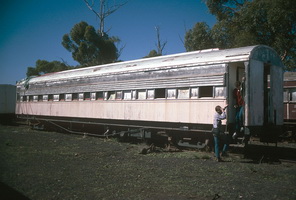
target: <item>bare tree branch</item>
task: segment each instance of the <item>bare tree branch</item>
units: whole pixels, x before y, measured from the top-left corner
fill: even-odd
[[[121,55],[123,50],[126,46],[126,44],[125,44],[119,48],[118,47],[116,48],[120,50],[118,50],[118,54],[117,61],[118,59]]]
[[[156,43],[157,50],[157,54],[162,55],[163,55],[163,50],[167,43],[167,41],[166,41],[162,43],[160,39],[160,30],[159,26],[157,26],[155,27],[157,34],[157,45]]]
[[[67,66],[67,67],[71,67],[62,57],[58,57],[63,61],[61,62]]]
[[[286,49],[282,55],[281,54],[281,58],[282,62],[286,57],[287,55],[287,51]]]
[[[180,33],[179,36],[178,34],[179,38],[185,48],[185,43],[183,38],[185,37],[185,36],[181,37]],[[188,29],[187,28],[186,23],[187,22],[183,21],[184,25],[184,29],[185,35],[186,35]]]
[[[90,5],[89,0],[83,0],[87,6],[99,19],[99,30],[98,30],[101,36],[104,36],[105,30],[105,19],[110,15],[116,11],[127,3],[127,1],[123,3],[119,4],[114,4],[116,5],[109,7],[107,4],[107,10],[106,7],[106,0],[100,0],[99,11],[98,11],[94,9],[95,5],[95,1],[93,0],[91,4]]]

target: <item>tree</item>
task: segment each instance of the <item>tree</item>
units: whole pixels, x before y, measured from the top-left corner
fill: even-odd
[[[126,2],[119,4],[114,4],[113,6],[109,6],[108,1],[109,0],[99,0],[99,5],[97,11],[95,8],[95,0],[92,0],[90,4],[90,0],[83,0],[87,6],[99,19],[99,25],[98,34],[102,37],[104,37],[106,33],[108,33],[110,29],[107,31],[105,31],[105,22],[106,18],[115,12],[120,8],[126,4],[128,2]],[[117,53],[117,57],[116,61],[119,58],[122,52],[125,47],[125,45],[119,47],[121,40],[117,37],[111,37],[110,39],[112,40],[115,45],[116,43]]]
[[[156,32],[157,40],[156,46],[157,50],[151,50],[148,55],[143,58],[145,58],[154,57],[163,55],[163,50],[165,47],[167,43],[167,41],[163,42],[161,41],[160,36],[160,27],[158,26],[155,27]]]
[[[50,62],[45,60],[37,60],[36,62],[36,66],[34,67],[28,67],[27,70],[27,74],[26,72],[27,77],[34,76],[39,76],[43,74],[55,72],[71,69],[71,67],[67,65],[66,64],[59,61],[54,61]]]
[[[190,30],[186,32],[185,37],[185,44],[184,44],[187,51],[199,50],[204,49],[212,48],[214,46],[213,39],[212,39],[209,26],[204,22],[199,22],[198,24],[197,22],[193,29],[190,29]]]
[[[156,57],[157,56],[161,56],[161,54],[158,54],[156,50],[151,50],[148,55],[143,58]]]
[[[156,29],[157,39],[157,45],[156,43],[157,51],[157,55],[163,55],[163,50],[165,47],[167,43],[167,41],[163,42],[161,41],[160,36],[160,28],[161,27],[157,26],[154,28]]]
[[[211,47],[228,48],[252,45],[261,44],[270,46],[278,52],[282,59],[286,67],[286,70],[296,70],[296,5],[294,0],[252,0],[205,0],[206,3],[211,13],[216,16],[218,21],[209,32],[213,42]],[[204,40],[208,40],[209,36],[205,34],[206,35],[199,34],[199,36],[192,36],[187,38],[189,41],[187,42],[185,37],[185,44],[191,42],[199,44],[193,47],[194,50],[205,48],[209,48],[207,44],[204,43]],[[188,30],[195,34],[204,31],[205,27],[195,27],[196,31]],[[185,46],[187,50],[191,50],[191,48],[187,49],[186,44]]]
[[[236,16],[239,10],[243,7],[246,2],[250,2],[252,0],[203,0],[205,1],[207,6],[209,9],[210,13],[211,13],[216,16],[218,21],[227,20],[227,21],[231,21],[232,18]]]
[[[114,43],[119,38],[114,37],[110,37],[105,33],[103,37],[95,31],[94,27],[89,25],[85,22],[82,21],[74,26],[71,30],[69,34],[64,34],[62,44],[68,51],[71,51],[73,59],[79,62],[83,66],[87,66],[103,64],[110,63],[116,61],[118,57],[118,51]]]
[[[272,47],[278,52],[287,68],[287,70],[296,70],[296,6],[295,1],[291,0],[275,0],[271,1],[265,0],[257,0],[253,2],[245,4],[244,8],[239,12],[239,19],[236,19],[236,23],[240,19],[246,22],[245,30],[250,33],[252,33],[253,38],[256,38],[256,42],[260,44],[264,44],[268,45]]]
[[[121,4],[114,4],[113,6],[109,7],[105,0],[99,0],[99,3],[98,10],[95,10],[95,2],[96,1],[92,0],[92,3],[89,2],[89,0],[83,0],[86,4],[89,9],[99,18],[99,28],[98,33],[102,36],[104,36],[105,32],[105,19],[110,15],[116,11],[121,7],[125,5],[128,2],[125,2]]]

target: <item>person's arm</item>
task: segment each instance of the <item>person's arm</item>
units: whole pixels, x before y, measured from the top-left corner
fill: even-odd
[[[219,114],[218,113],[215,117],[219,120],[220,120],[226,119],[226,113],[224,110],[221,115]]]

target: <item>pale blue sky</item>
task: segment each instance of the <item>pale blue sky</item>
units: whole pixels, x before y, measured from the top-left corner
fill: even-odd
[[[88,9],[83,0],[0,0],[0,29],[1,33],[0,42],[0,84],[14,84],[18,81],[26,77],[27,67],[31,66],[34,67],[37,60],[42,59],[49,61],[57,60],[62,61],[62,59],[71,65],[77,65],[78,63],[74,61],[71,55],[61,44],[62,38],[64,34],[69,33],[73,26],[81,21],[84,21],[98,29],[98,20],[94,14]],[[160,27],[161,40],[168,41],[163,53],[167,55],[186,51],[181,40],[183,40],[186,30],[190,29],[198,22],[205,22],[212,26],[216,21],[215,17],[210,14],[205,4],[200,0],[127,0],[128,3],[106,19],[105,25],[106,30],[110,29],[109,36],[118,36],[121,40],[121,45],[126,45],[121,55],[120,59],[125,61],[142,58],[147,55],[152,49],[156,49],[156,36],[155,25]],[[124,2],[124,0],[108,0],[111,2]]]

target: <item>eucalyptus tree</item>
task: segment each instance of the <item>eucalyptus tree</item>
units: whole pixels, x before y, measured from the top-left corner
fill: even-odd
[[[97,6],[95,0],[83,0],[89,9],[98,17],[99,21],[99,26],[98,33],[102,36],[109,31],[105,31],[105,22],[106,18],[115,12],[120,8],[126,4],[127,2],[122,3],[118,4],[115,4],[109,7],[108,0],[99,0],[99,2]]]
[[[286,70],[296,70],[296,5],[294,0],[212,0],[204,0],[209,9],[210,13],[216,16],[217,22],[210,30],[210,36],[213,41],[212,47],[227,48],[236,47],[259,44],[267,45],[273,47],[280,55],[286,67]],[[198,38],[196,35],[194,39],[193,35],[186,40],[186,35],[185,38],[185,44],[191,42],[199,44],[197,49],[208,48],[208,43],[204,43],[204,40],[208,40],[209,36],[208,34],[203,35],[201,33]],[[204,31],[204,27],[200,26],[194,31],[195,27],[187,32],[193,32],[199,33]]]
[[[93,26],[87,24],[87,23],[83,21],[73,26],[69,34],[65,34],[63,37],[62,44],[68,51],[72,53],[73,59],[80,63],[82,67],[102,64],[111,63],[116,61],[118,57],[118,51],[114,43],[114,38],[110,37],[106,34],[102,36],[97,32]]]
[[[214,43],[211,34],[211,30],[208,25],[204,22],[198,22],[200,23],[196,23],[194,27],[186,32],[185,37],[185,44],[184,44],[187,51],[190,51],[204,49],[212,48],[214,45]]]
[[[109,28],[106,32],[105,27],[105,22],[107,17],[108,17],[119,9],[127,3],[127,1],[126,1],[122,3],[115,3],[115,0],[111,5],[108,0],[83,0],[90,11],[92,11],[99,20],[99,27],[97,31],[99,35],[103,38],[107,35],[107,40],[112,41],[115,45],[117,49],[117,59],[119,58],[122,52],[125,47],[125,45],[120,45],[121,41],[119,38],[115,36],[111,37],[108,36]]]
[[[37,76],[42,75],[47,73],[51,73],[66,70],[71,69],[71,67],[64,63],[59,61],[51,61],[51,62],[44,60],[37,60],[36,62],[36,66],[34,67],[28,67],[27,70],[27,74],[26,72],[27,77],[33,76]]]

